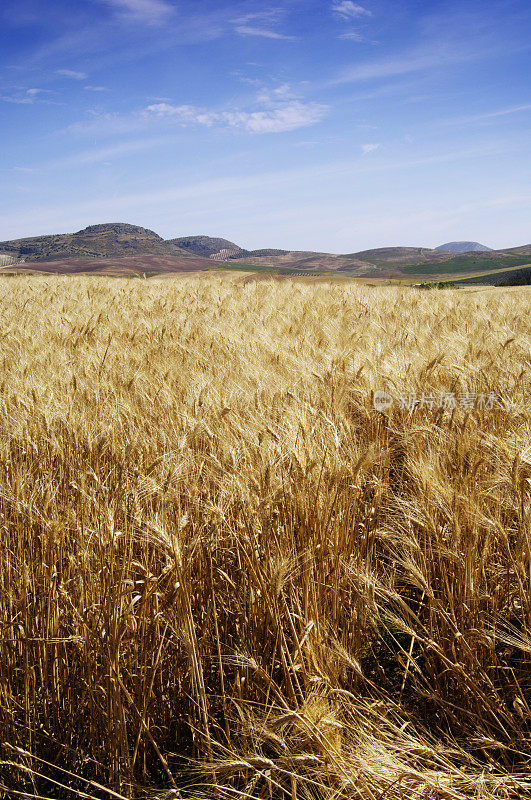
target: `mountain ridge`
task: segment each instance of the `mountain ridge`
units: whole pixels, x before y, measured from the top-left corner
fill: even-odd
[[[42,271],[50,265],[50,270],[70,272],[94,271],[94,260],[102,261],[101,269],[132,269],[133,263],[141,268],[142,258],[150,260],[147,269],[152,272],[182,271],[211,268],[224,263],[230,268],[245,269],[279,270],[285,272],[313,273],[323,271],[354,274],[361,276],[394,277],[398,274],[434,274],[455,271],[491,269],[502,263],[511,266],[526,262],[531,253],[531,244],[502,250],[483,249],[464,252],[440,249],[453,243],[436,248],[416,247],[381,247],[344,254],[338,254],[309,251],[294,251],[271,248],[248,250],[225,238],[196,235],[164,239],[152,230],[127,223],[94,224],[74,233],[54,234],[10,240],[0,242],[0,255],[9,256],[15,260],[24,260],[29,267],[33,264]],[[472,244],[460,242],[453,245]]]

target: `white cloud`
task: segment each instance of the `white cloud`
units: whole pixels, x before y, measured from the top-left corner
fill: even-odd
[[[359,33],[355,32],[348,32],[341,34],[338,38],[346,40],[350,40],[360,42],[364,41],[363,37]]]
[[[89,111],[89,119],[72,124],[65,130],[74,135],[103,137],[120,136],[142,131],[148,131],[152,133],[156,124],[162,125],[172,123],[185,127],[189,125],[224,128],[251,133],[269,133],[290,131],[316,124],[324,118],[329,109],[327,105],[306,101],[300,98],[289,84],[285,83],[258,91],[251,106],[242,108],[228,107],[211,109],[190,104],[174,104],[168,97],[152,97],[150,103],[142,109],[128,114]]]
[[[170,3],[165,0],[99,0],[111,6],[131,19],[138,22],[142,22],[150,24],[157,24],[161,23],[174,13],[175,7]]]
[[[275,8],[247,14],[239,17],[233,20],[235,27],[235,32],[243,36],[254,36],[277,40],[290,40],[296,38],[278,32],[272,29],[279,24],[286,13],[284,9]]]
[[[219,117],[218,113],[205,110],[189,105],[184,105],[176,106],[166,102],[162,102],[149,105],[143,112],[146,117],[152,116],[160,118],[174,118],[184,123],[195,123],[209,126],[213,124]]]
[[[188,105],[175,106],[167,103],[154,104],[147,107],[144,112],[147,117],[168,118],[173,119],[182,124],[196,124],[211,127],[215,125],[220,125],[254,134],[285,132],[312,125],[320,121],[327,111],[327,107],[316,103],[305,104],[299,101],[291,101],[264,110],[250,111],[235,110],[225,111],[211,111]]]
[[[381,145],[378,143],[370,143],[362,145],[362,151],[363,155],[367,155],[380,149]]]
[[[97,92],[106,91],[108,87],[102,86],[85,85],[83,88],[88,91]]]
[[[346,20],[350,20],[364,16],[372,16],[372,12],[365,8],[349,0],[337,0],[333,3],[332,10],[342,18]]]
[[[285,15],[285,9],[274,8],[272,9],[266,9],[261,11],[249,13],[241,16],[232,21],[236,24],[242,24],[244,25],[250,23],[277,24]]]
[[[0,101],[16,104],[30,104],[34,102],[31,98],[27,97],[13,97],[4,95],[0,95]]]
[[[56,69],[56,74],[67,77],[77,80],[85,80],[88,76],[86,73],[78,71],[67,69]]]
[[[251,133],[260,133],[285,132],[312,125],[320,121],[326,112],[326,107],[315,103],[306,104],[296,101],[271,110],[251,112],[225,112],[224,119],[232,127],[241,128]]]
[[[298,99],[297,95],[293,92],[292,87],[288,84],[283,84],[273,89],[262,88],[258,93],[257,98],[258,102],[270,105],[278,102]]]
[[[235,27],[235,31],[240,35],[245,36],[254,36],[277,40],[293,40],[294,37],[282,34],[266,29],[256,27],[252,26],[243,25]]]
[[[27,105],[35,103],[41,94],[50,94],[49,90],[46,90],[38,88],[30,88],[25,90],[22,94],[12,95],[0,95],[0,100],[15,104]]]

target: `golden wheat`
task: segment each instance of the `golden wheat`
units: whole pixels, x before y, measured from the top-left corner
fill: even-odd
[[[0,783],[6,796],[129,797],[170,790],[178,797],[396,800],[531,796],[531,581],[530,290],[435,291],[273,280],[257,282],[217,277],[158,280],[12,277],[0,281],[0,514],[2,557],[0,568]],[[372,391],[424,395],[422,406],[373,410]],[[432,401],[444,392],[464,401],[444,410]],[[472,406],[470,396],[496,396],[493,407]]]

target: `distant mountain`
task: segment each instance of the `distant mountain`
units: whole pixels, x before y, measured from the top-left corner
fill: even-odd
[[[183,237],[167,240],[168,243],[178,247],[180,249],[195,255],[208,258],[219,254],[227,256],[234,256],[245,252],[242,248],[230,241],[223,238],[218,238],[201,235],[195,235],[193,236]]]
[[[108,223],[90,226],[76,233],[40,236],[8,241],[0,243],[0,252],[13,254],[28,261],[53,261],[68,258],[112,258],[141,255],[174,256],[185,256],[189,254],[170,242],[167,242],[154,232],[143,227],[122,223]]]
[[[465,241],[460,241],[456,242],[451,242],[438,246],[436,250],[456,253],[479,252],[492,252],[492,249],[477,242]]]

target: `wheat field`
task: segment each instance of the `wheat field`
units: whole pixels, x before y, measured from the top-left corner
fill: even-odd
[[[160,280],[7,276],[0,280],[1,333],[0,340],[0,791],[4,797],[183,798],[290,800],[397,800],[531,797],[531,445],[530,424],[531,292],[528,288],[439,291],[210,276]],[[374,410],[373,393],[386,390],[396,401],[386,410]],[[455,395],[455,407],[433,399]],[[404,396],[423,399],[406,407]]]

